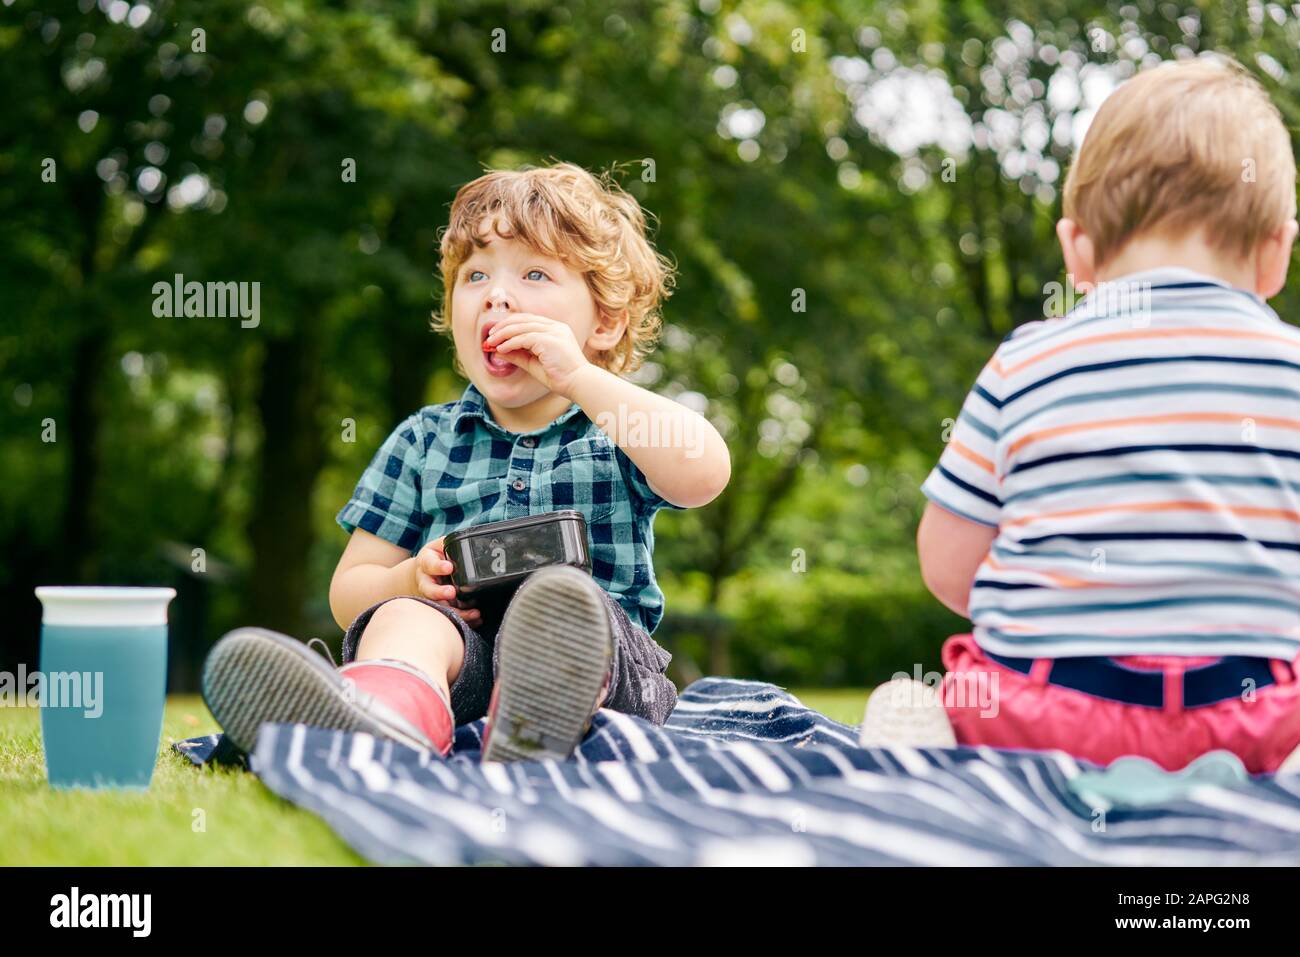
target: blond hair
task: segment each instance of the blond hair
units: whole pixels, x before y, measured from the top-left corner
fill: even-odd
[[[456,274],[475,249],[485,245],[485,227],[491,227],[499,237],[514,238],[582,273],[598,308],[608,317],[627,316],[627,328],[617,344],[593,358],[597,365],[621,375],[635,370],[655,343],[661,327],[660,305],[672,289],[673,269],[671,262],[655,250],[647,237],[646,216],[637,201],[605,173],[599,179],[575,164],[559,163],[548,167],[492,171],[460,188],[453,201],[449,222],[440,239],[440,266],[444,288],[442,307],[433,317],[432,328],[449,334]]]
[[[1234,59],[1219,57],[1164,64],[1124,82],[1099,108],[1064,182],[1063,215],[1077,222],[1092,241],[1099,266],[1140,232],[1168,235],[1204,226],[1212,247],[1245,258],[1259,242],[1296,215],[1296,170],[1290,137],[1279,112],[1259,82]]]

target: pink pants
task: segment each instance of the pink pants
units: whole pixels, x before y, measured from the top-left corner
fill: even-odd
[[[1038,659],[1028,676],[989,659],[969,633],[950,637],[941,649],[944,666],[943,700],[959,744],[1035,750],[1057,749],[1103,766],[1124,755],[1144,756],[1168,770],[1179,770],[1203,753],[1220,748],[1235,753],[1250,773],[1273,772],[1300,743],[1300,682],[1295,679],[1300,662],[1272,661],[1272,671],[1277,683],[1259,688],[1250,700],[1243,696],[1188,709],[1181,707],[1182,669],[1216,659],[1163,656],[1134,656],[1115,659],[1128,667],[1165,671],[1165,705],[1161,708],[1117,702],[1046,682],[1052,659]]]

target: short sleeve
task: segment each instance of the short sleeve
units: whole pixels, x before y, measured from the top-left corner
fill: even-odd
[[[422,471],[425,456],[421,416],[417,413],[400,424],[383,443],[362,475],[350,499],[337,515],[336,521],[349,534],[359,528],[414,553],[429,521],[421,506]]]
[[[615,455],[624,480],[631,491],[631,497],[640,512],[653,512],[663,508],[678,510],[685,510],[686,507],[669,502],[654,491],[644,473],[622,448],[615,446]]]
[[[986,365],[964,402],[944,451],[935,467],[922,485],[922,491],[930,501],[950,512],[979,524],[996,528],[999,524],[1002,507],[1000,496],[1001,476],[999,471],[997,449],[1000,434],[1002,381],[995,360]]]

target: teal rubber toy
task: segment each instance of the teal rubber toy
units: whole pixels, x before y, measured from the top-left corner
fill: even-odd
[[[1112,806],[1144,807],[1174,802],[1184,797],[1194,788],[1208,786],[1234,789],[1250,781],[1250,776],[1238,756],[1225,750],[1216,750],[1202,755],[1180,771],[1170,773],[1148,759],[1136,756],[1121,757],[1102,770],[1085,772],[1070,780],[1069,787],[1076,796],[1093,805],[1107,803]]]

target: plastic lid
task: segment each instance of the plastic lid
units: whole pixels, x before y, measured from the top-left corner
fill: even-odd
[[[48,625],[95,626],[149,626],[166,624],[168,603],[177,595],[174,588],[164,587],[67,586],[41,586],[34,590],[43,607],[42,622]]]

